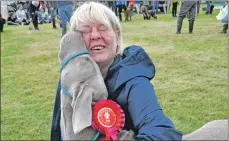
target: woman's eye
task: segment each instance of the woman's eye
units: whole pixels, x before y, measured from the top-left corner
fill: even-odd
[[[98,27],[98,31],[105,31],[109,29],[105,26],[105,25],[101,25]]]
[[[82,33],[89,33],[93,30],[89,27],[83,27],[81,30]]]

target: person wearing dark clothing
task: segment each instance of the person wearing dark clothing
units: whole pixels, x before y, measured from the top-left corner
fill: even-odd
[[[117,0],[116,3],[116,10],[115,8],[116,12],[115,11],[116,15],[118,15],[120,21],[122,21],[122,16],[121,12],[122,14],[122,10],[126,11],[126,2],[125,1]],[[118,12],[117,10],[118,7]]]
[[[51,9],[51,16],[53,29],[54,29],[58,28],[56,27],[56,23],[55,19],[54,8],[53,11]]]
[[[179,16],[178,20],[177,21],[177,29],[176,34],[180,34],[181,32],[181,31],[183,20],[186,16],[187,15],[188,15],[189,21],[189,33],[191,34],[193,31],[194,23],[196,15],[196,1],[183,1],[181,5]]]
[[[0,32],[3,32],[3,28],[5,23],[5,20],[2,16],[0,12]]]
[[[226,34],[227,34],[228,26],[228,22],[226,22],[223,26],[223,30],[219,33]]]
[[[207,15],[210,14],[211,5],[212,1],[206,0],[206,3],[207,5],[205,14]]]
[[[56,2],[54,1],[47,1],[47,4],[49,12],[51,16],[52,21],[52,25],[53,29],[56,29],[56,23],[55,19],[57,14],[56,11],[57,11],[56,8]]]
[[[177,17],[177,8],[178,2],[174,1],[172,4],[172,15],[173,17]]]
[[[10,11],[9,16],[7,20],[7,25],[18,25],[20,24],[16,22],[16,18],[17,20],[16,15],[16,13],[15,15],[12,11],[11,13]]]
[[[57,1],[56,3],[56,7],[58,10],[58,16],[59,16],[62,28],[62,34],[61,38],[62,37],[66,34],[67,30],[67,23],[69,23],[73,13],[72,14],[73,10],[73,2],[71,1]]]
[[[197,0],[197,10],[196,8],[197,15],[199,15],[200,9],[200,5],[201,1],[199,0]]]
[[[210,8],[210,13],[211,15],[214,9],[214,5],[211,5]]]
[[[35,30],[39,30],[38,25],[38,13],[40,5],[39,0],[38,3],[34,1],[31,1],[29,5],[30,19],[33,23],[34,29]]]
[[[219,33],[223,34],[226,34],[228,29],[228,20],[223,26],[223,28],[221,32]],[[228,6],[228,0],[226,0],[225,5],[224,4],[223,9],[227,4]]]

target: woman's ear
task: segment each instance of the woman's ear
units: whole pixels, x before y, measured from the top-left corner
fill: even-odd
[[[116,41],[118,42],[120,39],[120,31],[118,30],[116,30],[115,34],[116,32]]]

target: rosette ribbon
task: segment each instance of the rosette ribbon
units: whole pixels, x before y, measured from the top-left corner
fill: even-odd
[[[98,102],[93,106],[92,125],[92,127],[100,133],[105,135],[105,138],[101,140],[112,140],[110,139],[117,141],[118,139],[118,132],[119,134],[122,130],[124,126],[125,122],[125,115],[123,111],[119,105],[115,102],[111,100],[102,100]]]

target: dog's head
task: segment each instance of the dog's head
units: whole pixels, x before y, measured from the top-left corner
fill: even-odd
[[[89,54],[83,54],[85,55],[80,55],[72,59],[66,64],[61,73],[61,84],[72,96],[72,101],[71,105],[73,109],[72,118],[72,124],[75,135],[92,124],[92,101],[98,101],[102,99],[106,99],[108,95],[106,87],[98,66],[90,56]],[[81,38],[81,33],[73,31],[63,36],[60,47],[59,58],[61,65],[65,64],[65,61],[68,60],[77,53],[87,51],[84,42]]]
[[[141,12],[146,14],[147,12],[147,7],[143,5],[141,8]]]

